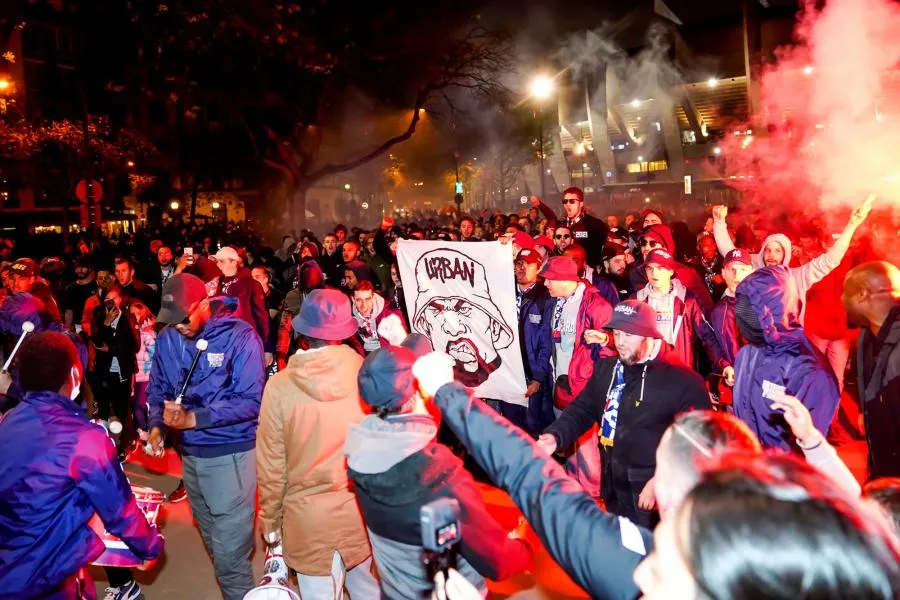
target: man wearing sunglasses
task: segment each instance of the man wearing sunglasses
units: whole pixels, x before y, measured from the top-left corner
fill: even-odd
[[[556,228],[554,235],[555,255],[562,255],[567,248],[573,244],[573,236],[572,231],[567,227],[561,226]]]
[[[563,205],[564,217],[558,220],[553,211],[536,197],[531,197],[532,205],[540,210],[548,220],[553,220],[559,222],[560,226],[557,231],[564,226],[572,232],[572,242],[577,243],[585,248],[587,252],[587,264],[593,268],[602,263],[602,250],[605,245],[609,228],[603,221],[586,213],[584,209],[584,193],[579,187],[570,187],[563,191]]]

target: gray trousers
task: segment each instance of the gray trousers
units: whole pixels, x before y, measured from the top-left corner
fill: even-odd
[[[213,560],[216,577],[225,600],[242,600],[244,596],[255,584],[250,557],[254,547],[253,537],[256,489],[256,466],[255,449],[250,451],[213,458],[201,458],[183,455],[183,478],[192,512],[197,522],[206,547]]]

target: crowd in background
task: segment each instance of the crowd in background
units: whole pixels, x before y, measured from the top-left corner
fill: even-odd
[[[548,551],[593,598],[670,597],[759,598],[895,598],[900,592],[897,532],[858,499],[860,490],[832,446],[850,439],[866,439],[870,480],[900,476],[900,237],[894,215],[872,208],[871,200],[831,220],[800,212],[775,217],[770,211],[715,206],[699,223],[671,222],[660,209],[601,216],[588,212],[580,188],[568,188],[558,209],[535,198],[521,214],[442,215],[403,224],[386,217],[375,231],[339,225],[319,236],[309,231],[292,232],[271,245],[244,223],[204,227],[173,224],[111,239],[81,240],[57,256],[22,256],[12,242],[0,239],[0,332],[6,357],[29,320],[63,359],[70,343],[80,357],[85,385],[59,384],[113,435],[117,461],[174,445],[184,459],[186,483],[169,500],[189,499],[225,597],[239,599],[253,586],[249,564],[258,484],[262,533],[271,544],[279,543],[305,597],[332,598],[337,579],[356,597],[418,598],[435,584],[420,562],[419,508],[435,498],[453,496],[462,504],[464,537],[454,578],[461,575],[463,594],[485,595],[486,579],[503,580],[528,568],[531,551],[522,531],[505,532],[486,509],[459,454],[467,451],[484,475],[509,492]],[[524,401],[474,400],[459,379],[465,357],[417,335],[395,257],[399,239],[478,243],[497,240],[513,261],[519,340],[527,381]],[[2,412],[21,415],[46,389],[21,356],[4,383]],[[440,307],[435,323],[465,331],[474,321],[465,302]],[[107,599],[130,599],[141,593],[128,570],[111,571]],[[174,401],[194,353],[206,352],[199,383],[188,386],[184,404]],[[121,536],[148,558],[162,550],[143,529]],[[22,498],[11,473],[0,469],[0,498]],[[896,503],[900,486],[879,481],[872,495]],[[727,568],[747,582],[739,585],[722,574],[718,555],[737,556]],[[226,460],[235,467],[236,482],[210,475]],[[491,356],[472,346],[472,361],[491,372]],[[0,513],[0,532],[12,533],[16,521]],[[793,565],[770,559],[774,551],[792,552]],[[853,558],[827,560],[822,545]],[[0,574],[0,591],[21,582]],[[210,495],[234,500],[221,508]],[[198,350],[200,333],[212,347]]]

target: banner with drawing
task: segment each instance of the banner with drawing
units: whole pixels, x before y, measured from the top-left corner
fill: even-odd
[[[429,337],[435,350],[446,352],[455,360],[454,372],[458,381],[473,389],[477,396],[527,406],[525,395],[526,384],[519,340],[513,262],[510,247],[496,242],[456,242],[401,240],[398,244],[397,257],[412,330]]]

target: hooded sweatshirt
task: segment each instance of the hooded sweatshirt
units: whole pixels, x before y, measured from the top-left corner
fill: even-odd
[[[373,296],[373,309],[371,315],[367,317],[362,316],[358,311],[354,302],[352,306],[352,313],[359,326],[358,336],[364,349],[367,354],[382,347],[385,343],[378,332],[378,327],[385,317],[391,314],[397,315],[403,321],[402,317],[399,311],[391,305],[380,295],[376,293]]]
[[[750,342],[738,351],[735,367],[736,375],[733,404],[735,416],[745,421],[765,447],[794,451],[790,429],[782,415],[771,410],[771,401],[783,392],[796,397],[809,409],[815,427],[825,436],[835,415],[839,401],[837,382],[829,367],[805,336],[798,319],[799,302],[789,269],[783,266],[763,268],[750,274],[737,288],[737,320],[742,336]],[[749,304],[753,314],[742,316],[742,303]],[[755,316],[756,322],[747,324]]]
[[[770,242],[777,242],[784,249],[784,256],[781,265],[787,268],[791,280],[796,287],[801,304],[798,320],[799,325],[803,325],[805,319],[806,301],[806,296],[809,289],[839,266],[850,246],[839,242],[834,243],[826,252],[797,268],[791,268],[792,244],[789,238],[785,234],[777,233],[768,236],[762,244],[760,253],[751,257],[754,268],[760,269],[766,266],[763,257],[764,251]],[[714,236],[720,253],[724,256],[736,247],[730,238],[725,221],[715,220],[713,228]]]
[[[353,568],[372,555],[356,496],[349,490],[344,451],[348,428],[362,421],[365,416],[360,403],[356,379],[363,359],[352,349],[341,344],[298,353],[291,357],[286,369],[273,376],[266,386],[262,402],[257,440],[257,467],[260,507],[260,521],[264,534],[282,531],[285,562],[303,575],[322,576],[330,574],[333,550],[339,550],[347,568]]]
[[[462,538],[458,544],[458,571],[486,596],[487,588],[484,579],[502,580],[521,572],[527,567],[530,557],[525,543],[507,538],[507,533],[491,516],[471,476],[465,469],[462,462],[444,446],[434,442],[438,427],[429,415],[406,414],[380,418],[372,415],[350,429],[346,445],[349,478],[353,480],[366,523],[381,581],[382,597],[387,600],[427,597],[433,586],[421,561],[422,550],[420,516],[421,507],[439,498],[455,498],[460,504],[460,521]]]

